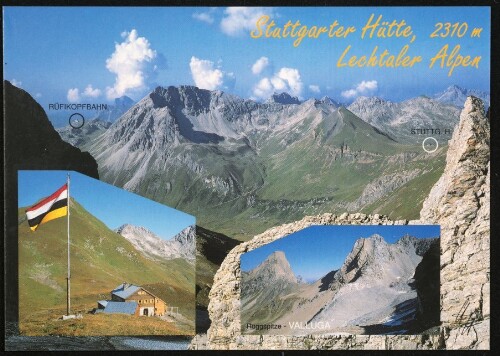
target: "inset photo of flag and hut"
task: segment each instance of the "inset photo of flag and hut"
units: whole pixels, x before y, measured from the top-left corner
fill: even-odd
[[[52,335],[77,336],[106,335],[193,335],[195,328],[195,266],[196,220],[192,216],[76,172],[58,171],[18,171],[18,190],[19,304],[19,330],[21,335],[35,336]]]

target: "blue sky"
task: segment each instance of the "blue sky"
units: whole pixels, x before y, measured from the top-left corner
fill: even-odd
[[[89,212],[103,222],[111,229],[115,229],[125,223],[145,227],[160,237],[168,240],[187,227],[195,224],[195,217],[150,200],[79,173],[70,171],[70,196],[75,199]],[[18,207],[27,207],[33,205],[41,199],[52,194],[66,182],[67,171],[18,171]]]
[[[359,95],[374,95],[397,101],[423,94],[434,94],[453,84],[468,88],[489,91],[490,53],[490,9],[486,7],[437,7],[347,8],[343,7],[319,8],[212,8],[190,7],[181,8],[42,7],[4,7],[4,76],[29,92],[47,109],[48,103],[73,101],[106,103],[124,94],[138,100],[157,85],[197,85],[206,89],[221,89],[242,97],[263,100],[274,91],[287,91],[302,98],[329,96],[346,103]],[[405,20],[412,28],[416,38],[410,45],[409,55],[422,55],[423,62],[411,68],[336,68],[336,62],[348,44],[352,46],[351,53],[368,56],[376,45],[396,55],[409,39],[360,39],[361,30],[372,13],[383,15],[383,20]],[[357,31],[346,38],[330,38],[306,39],[296,48],[290,39],[251,39],[248,33],[255,28],[255,21],[261,14],[268,14],[280,28],[289,20],[309,26],[328,26],[336,19],[342,26],[356,26]],[[429,61],[444,44],[461,45],[461,54],[482,55],[479,68],[457,68],[449,78],[446,69],[428,68]],[[474,28],[483,27],[480,38],[429,38],[436,22],[468,22],[468,35]]]
[[[312,226],[266,245],[241,255],[241,267],[242,271],[248,271],[256,267],[275,251],[283,251],[295,274],[301,276],[308,282],[316,281],[330,271],[340,268],[348,254],[352,251],[355,241],[360,237],[366,238],[376,233],[382,236],[389,243],[393,243],[407,234],[418,238],[439,237],[440,233],[440,225],[414,225],[394,226],[372,225],[365,226],[361,225],[339,225],[335,226]]]

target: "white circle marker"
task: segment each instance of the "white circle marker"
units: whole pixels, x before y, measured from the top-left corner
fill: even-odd
[[[437,140],[433,137],[428,137],[424,139],[422,143],[422,147],[426,153],[431,153],[435,152],[438,148],[439,145]],[[434,140],[436,144],[436,147],[432,150],[427,150],[425,146],[426,141],[430,139],[433,140]]]

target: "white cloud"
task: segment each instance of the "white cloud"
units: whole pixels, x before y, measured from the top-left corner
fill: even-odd
[[[357,85],[356,90],[362,94],[368,91],[373,91],[377,89],[378,85],[377,81],[374,80],[370,81],[363,81]]]
[[[68,90],[67,95],[67,100],[71,103],[78,103],[80,100],[80,96],[79,89],[77,88],[72,88]]]
[[[274,88],[269,78],[265,77],[265,78],[261,79],[254,88],[253,93],[253,95],[257,98],[266,98],[273,94],[274,90]]]
[[[317,85],[309,85],[309,90],[312,92],[318,94],[316,93],[320,93],[320,91],[321,91],[319,86]]]
[[[90,83],[84,90],[82,94],[83,96],[92,98],[96,98],[100,96],[101,94],[101,90],[96,88],[94,89]]]
[[[11,84],[19,88],[22,88],[22,82],[15,79],[12,79],[11,82]]]
[[[254,97],[262,99],[268,98],[270,96],[275,92],[286,92],[290,95],[300,97],[303,90],[303,83],[301,79],[300,72],[296,69],[283,67],[271,77],[264,77],[254,86],[253,93]]]
[[[350,89],[348,90],[342,91],[341,94],[343,97],[348,99],[356,97],[358,94],[358,92],[354,89]]]
[[[213,14],[214,10],[212,9],[206,12],[197,12],[193,13],[192,17],[195,19],[208,24],[213,24],[214,22],[214,18]]]
[[[347,99],[351,99],[359,95],[369,95],[374,93],[378,88],[378,84],[376,80],[373,80],[369,81],[363,81],[357,84],[355,88],[353,89],[349,89],[341,92],[342,96]]]
[[[36,99],[37,98],[41,98],[42,96],[42,94],[38,92],[38,93],[35,94]]]
[[[262,7],[228,7],[224,12],[224,16],[220,24],[222,32],[230,36],[240,36],[256,28],[256,21],[263,15],[273,16],[273,10],[269,8],[266,9]]]
[[[115,50],[111,56],[106,60],[106,68],[111,72],[117,75],[114,86],[105,88],[108,99],[113,99],[127,94],[131,91],[139,91],[147,89],[148,81],[152,79],[158,70],[158,66],[155,62],[158,56],[156,51],[152,49],[148,40],[144,37],[139,37],[137,32],[134,28],[131,32],[125,32],[121,34],[124,39],[123,43],[115,44]]]
[[[192,56],[190,63],[191,74],[196,86],[202,89],[212,90],[219,89],[225,87],[229,84],[234,83],[235,78],[234,73],[224,73],[220,67],[215,67],[214,62],[208,60],[200,59],[196,57]]]
[[[252,73],[257,75],[258,74],[262,73],[262,71],[268,67],[270,63],[268,58],[263,56],[264,57],[259,58],[252,66]]]

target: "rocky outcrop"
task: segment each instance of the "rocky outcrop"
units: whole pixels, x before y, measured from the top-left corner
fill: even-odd
[[[128,224],[124,224],[114,231],[128,240],[140,252],[147,258],[155,260],[168,260],[178,258],[182,258],[188,260],[195,260],[195,241],[196,231],[194,226],[188,226],[170,239],[166,240],[158,236],[154,233],[146,228],[140,226],[136,226]]]
[[[326,214],[304,218],[299,221],[273,228],[234,248],[223,262],[214,279],[214,284],[210,294],[209,314],[212,321],[206,340],[201,336],[193,339],[192,348],[205,347],[212,349],[442,349],[489,349],[489,319],[490,315],[489,282],[489,226],[490,222],[489,211],[489,121],[484,115],[481,101],[475,98],[468,98],[449,146],[446,169],[424,203],[419,221],[391,221],[386,216],[345,213],[341,215]],[[240,255],[249,251],[312,225],[345,224],[409,224],[441,224],[441,317],[442,327],[432,329],[420,335],[338,335],[302,336],[240,335]]]
[[[269,255],[263,262],[253,269],[248,271],[241,271],[241,291],[240,295],[241,301],[241,320],[246,320],[249,322],[269,323],[276,320],[280,316],[286,314],[291,311],[289,300],[286,295],[294,292],[300,287],[299,282],[292,269],[283,251],[276,251]]]
[[[275,92],[267,101],[267,103],[290,104],[300,104],[300,100],[296,97],[292,97],[292,96],[285,92],[283,92],[279,94]]]
[[[451,104],[461,108],[464,104],[468,96],[474,96],[481,99],[486,107],[489,107],[490,103],[490,94],[479,90],[462,88],[456,85],[452,85],[447,88],[443,91],[435,94],[433,98],[439,102]]]
[[[208,296],[211,287],[213,283],[213,278],[219,267],[229,251],[239,244],[239,241],[233,239],[225,235],[209,230],[197,225],[196,228],[196,333],[206,333],[210,325],[210,321],[207,309],[209,301]]]
[[[381,176],[366,185],[361,195],[355,201],[348,203],[346,207],[348,211],[355,211],[371,203],[372,203],[396,190],[416,177],[421,173],[420,169],[416,169],[409,171],[403,171]]]
[[[488,118],[484,114],[482,102],[478,98],[468,97],[460,121],[449,144],[446,167],[444,173],[432,189],[421,210],[421,222],[426,223],[439,223],[441,227],[441,320],[445,328],[451,328],[450,335],[446,342],[447,348],[456,348],[469,347],[482,349],[489,347],[490,285],[490,183],[490,126]]]
[[[7,166],[16,169],[74,170],[95,178],[99,178],[97,163],[88,152],[83,152],[79,149],[63,141],[52,125],[42,107],[25,91],[14,86],[9,81],[4,81],[5,129],[9,134],[5,136],[5,157]]]

